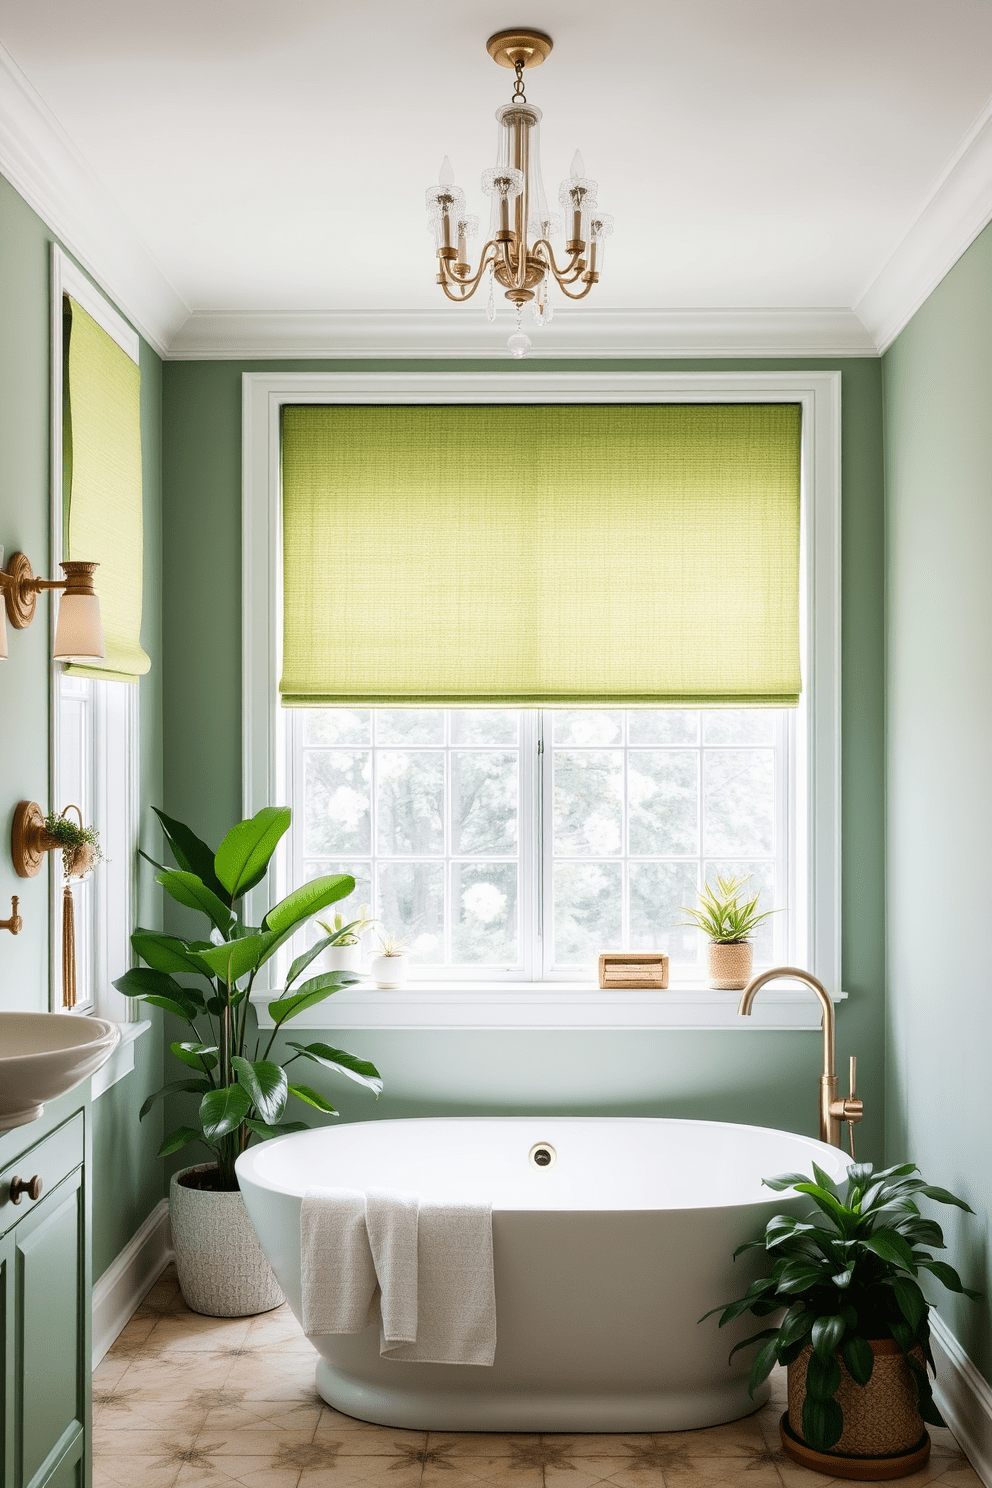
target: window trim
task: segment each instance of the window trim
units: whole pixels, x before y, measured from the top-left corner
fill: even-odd
[[[119,744],[124,761],[114,763],[112,778],[124,780],[120,798],[123,814],[121,857],[125,865],[119,888],[122,899],[113,910],[107,884],[101,885],[95,973],[98,984],[95,999],[80,1003],[71,1011],[81,1014],[99,1013],[122,1023],[137,1023],[140,1015],[133,1001],[116,992],[111,985],[114,976],[132,965],[130,939],[137,903],[137,857],[140,790],[139,684],[125,685],[123,731]],[[136,364],[140,364],[140,337],[128,323],[55,242],[51,254],[51,503],[49,572],[57,573],[63,546],[62,418],[63,414],[63,295],[71,295]],[[50,664],[50,705],[49,798],[57,810],[69,803],[57,804],[61,723],[60,678],[65,664],[53,660]],[[49,1003],[51,1011],[61,1011],[61,912],[50,914]],[[62,885],[58,853],[49,854],[49,894],[52,907],[59,904]],[[94,765],[105,787],[111,769],[105,748]],[[50,595],[51,635],[57,618],[57,590]],[[105,700],[97,700],[100,713],[105,713]],[[115,933],[123,925],[123,936]]]
[[[841,964],[841,719],[840,676],[841,373],[837,372],[562,372],[448,373],[304,372],[243,374],[242,656],[243,676],[243,805],[248,816],[282,795],[285,766],[283,729],[277,725],[280,664],[280,415],[284,403],[338,403],[745,402],[798,401],[803,409],[802,476],[803,565],[802,574],[804,698],[796,749],[796,774],[808,805],[797,828],[796,853],[805,866],[806,903],[797,903],[798,939],[809,946],[808,965],[834,995],[839,995]],[[508,1007],[519,997],[522,984],[506,982]],[[615,993],[600,993],[599,999],[618,1010]],[[260,895],[248,912],[264,912]],[[457,994],[470,1001],[475,989]],[[804,1020],[784,1026],[807,1027]],[[419,984],[426,995],[432,983]]]

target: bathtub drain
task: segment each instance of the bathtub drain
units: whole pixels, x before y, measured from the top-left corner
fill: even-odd
[[[532,1165],[541,1168],[546,1168],[554,1165],[556,1158],[555,1148],[547,1143],[537,1143],[530,1149],[529,1160]]]

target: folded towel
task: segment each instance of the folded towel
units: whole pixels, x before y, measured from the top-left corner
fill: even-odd
[[[384,1343],[380,1353],[391,1360],[491,1366],[495,1360],[496,1324],[491,1212],[490,1205],[422,1203],[419,1208],[417,1318],[416,1341],[391,1347]]]
[[[496,1325],[491,1212],[490,1205],[421,1203],[415,1197],[391,1191],[311,1188],[304,1196],[301,1214],[301,1259],[303,1324],[305,1335],[354,1334],[380,1322],[380,1353],[391,1360],[491,1366],[495,1357]]]
[[[418,1335],[418,1219],[419,1201],[416,1196],[387,1190],[368,1189],[365,1196],[365,1214],[368,1239],[380,1290],[379,1299],[383,1351],[402,1343],[415,1343]]]
[[[304,1195],[301,1213],[301,1265],[303,1328],[306,1335],[359,1333],[377,1319],[377,1309],[373,1306],[377,1279],[366,1223],[365,1194],[345,1188],[310,1188]]]

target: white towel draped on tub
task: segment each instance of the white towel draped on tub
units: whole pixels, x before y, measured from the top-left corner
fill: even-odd
[[[380,1354],[393,1360],[491,1366],[495,1355],[496,1329],[491,1210],[490,1205],[422,1203],[414,1196],[372,1188],[365,1195],[354,1190],[313,1188],[304,1195],[301,1218],[301,1257],[304,1332],[309,1336],[332,1333],[355,1333],[380,1320]]]

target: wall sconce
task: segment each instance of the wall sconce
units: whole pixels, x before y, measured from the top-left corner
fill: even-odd
[[[23,553],[16,552],[0,574],[0,590],[3,594],[6,617],[15,629],[26,629],[34,618],[38,594],[47,590],[61,591],[53,650],[53,659],[69,662],[82,662],[103,659],[105,654],[99,600],[93,588],[92,577],[97,563],[73,561],[61,562],[65,577],[60,580],[45,580],[34,575],[29,561]],[[0,611],[0,660],[8,656],[5,618]]]

